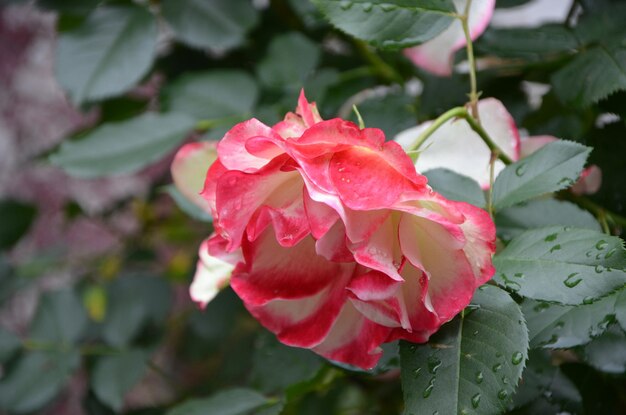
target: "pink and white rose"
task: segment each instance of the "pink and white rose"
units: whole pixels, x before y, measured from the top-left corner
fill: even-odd
[[[495,227],[487,212],[468,204],[447,200],[432,190],[402,148],[396,142],[386,142],[382,130],[362,128],[341,119],[322,120],[314,104],[308,103],[302,93],[296,112],[287,114],[284,121],[270,128],[254,118],[234,126],[217,145],[217,159],[209,168],[202,194],[213,214],[215,232],[203,245],[201,254],[234,266],[230,283],[249,311],[285,344],[310,349],[327,358],[365,368],[372,368],[381,356],[380,344],[397,339],[424,342],[445,323],[467,306],[476,288],[490,279],[494,271],[491,261],[495,248]],[[202,303],[213,294],[214,286],[224,283],[216,275],[204,272],[202,261],[194,282],[193,297]],[[207,287],[208,294],[203,296],[201,287]]]

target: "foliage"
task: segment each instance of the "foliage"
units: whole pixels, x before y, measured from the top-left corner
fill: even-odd
[[[229,287],[201,310],[186,294],[195,268],[197,245],[212,229],[211,218],[173,187],[166,171],[174,150],[187,140],[217,140],[235,123],[253,117],[271,125],[291,110],[302,87],[324,116],[350,118],[355,103],[367,127],[381,127],[390,140],[400,131],[466,103],[470,82],[465,72],[441,79],[413,66],[398,49],[425,43],[442,32],[456,19],[455,1],[272,0],[266,4],[244,0],[78,1],[37,0],[37,7],[58,14],[55,73],[71,102],[85,112],[96,112],[96,120],[37,158],[100,194],[111,177],[130,183],[139,177],[151,177],[147,191],[123,197],[95,214],[75,201],[59,207],[64,224],[95,217],[104,221],[132,216],[137,226],[100,256],[75,259],[67,246],[43,249],[23,259],[41,215],[33,205],[12,199],[0,200],[0,307],[6,310],[24,298],[38,298],[32,319],[22,326],[0,327],[0,410],[11,414],[59,412],[79,382],[79,406],[89,415],[118,413],[139,414],[484,414],[621,413],[625,408],[626,253],[624,249],[626,116],[626,9],[616,1],[572,1],[575,17],[534,27],[490,28],[475,43],[479,90],[504,102],[518,126],[534,135],[553,134],[563,138],[504,168],[487,191],[467,177],[443,168],[425,172],[433,189],[449,198],[492,210],[499,237],[494,279],[477,291],[470,305],[424,344],[390,342],[377,368],[367,371],[325,360],[307,350],[292,348],[276,341],[249,314]],[[603,185],[598,193],[585,196],[568,191],[591,162],[603,169]],[[534,105],[525,92],[529,81],[550,86],[540,105]],[[45,283],[53,271],[73,275],[68,284]],[[498,1],[497,7],[516,7],[525,1]],[[464,60],[464,50],[457,53],[456,61]]]

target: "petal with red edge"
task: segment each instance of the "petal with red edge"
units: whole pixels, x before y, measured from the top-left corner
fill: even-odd
[[[217,181],[216,190],[216,210],[222,235],[231,241],[228,250],[234,250],[240,245],[243,234],[253,216],[260,207],[267,203],[267,197],[279,191],[281,187],[286,186],[299,176],[296,171],[283,172],[281,168],[287,160],[286,156],[274,159],[271,163],[255,173],[246,173],[232,170],[224,173]]]
[[[283,247],[275,239],[272,227],[267,227],[259,237],[253,241],[244,240],[241,248],[246,262],[239,264],[234,273],[231,284],[235,290],[245,303],[253,305],[263,305],[270,301],[280,299],[295,299],[309,297],[323,290],[344,273],[345,264],[332,262],[316,254],[315,247],[315,240],[310,236],[303,239],[297,244],[291,247]]]
[[[410,48],[404,50],[404,54],[417,66],[439,76],[447,76],[451,75],[454,58],[454,54],[461,48],[465,46],[466,42],[465,36],[460,20],[455,20],[446,30],[434,38],[418,46]],[[468,23],[471,40],[474,40],[480,36],[487,27],[494,11],[495,5],[495,0],[473,0],[470,6]],[[463,14],[468,0],[453,0],[458,12]]]
[[[329,359],[366,369],[370,369],[374,367],[382,355],[382,350],[379,346],[388,337],[391,330],[367,319],[357,310],[351,302],[346,302],[343,307],[338,317],[324,341],[312,349],[315,352]]]
[[[459,241],[457,236],[451,234],[446,226],[430,220],[404,213],[400,221],[399,230],[400,243],[402,252],[410,263],[418,269],[423,271],[428,277],[427,308],[430,301],[432,309],[443,322],[447,321],[452,318],[468,304],[477,286],[477,279],[463,250],[459,248]]]
[[[264,157],[262,153],[258,155],[251,154],[246,148],[246,142],[250,139],[256,137],[266,137],[272,140],[280,141],[282,138],[268,126],[253,118],[238,124],[231,128],[220,141],[218,145],[218,155],[221,162],[228,170],[237,170],[245,172],[255,172],[268,164],[275,155],[271,153],[270,157]]]

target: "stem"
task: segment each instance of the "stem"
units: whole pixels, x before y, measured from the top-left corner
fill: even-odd
[[[374,52],[365,42],[358,40],[354,40],[353,42],[356,48],[363,58],[371,64],[375,72],[382,78],[391,83],[398,83],[403,84],[404,80],[400,74],[396,72],[394,68],[389,65]]]
[[[470,84],[471,88],[469,96],[472,115],[478,122],[480,125],[480,120],[477,106],[478,98],[476,74],[476,65],[475,61],[472,41],[468,23],[469,17],[469,12],[472,0],[468,0],[465,7],[463,15],[459,17],[461,22],[466,41],[466,45],[467,57],[469,65]]]
[[[463,107],[456,107],[449,110],[440,116],[425,130],[418,137],[412,145],[408,148],[407,152],[419,149],[428,138],[447,121],[453,118],[463,117],[468,111]]]
[[[443,124],[450,119],[456,117],[465,119],[471,128],[476,132],[491,151],[492,153],[496,153],[499,160],[500,160],[506,165],[512,164],[513,162],[495,143],[474,117],[468,113],[467,109],[463,107],[456,107],[443,114],[432,123],[416,140],[407,150],[407,152],[416,150]]]
[[[466,111],[465,115],[464,117],[470,126],[481,138],[489,148],[493,152],[498,152],[498,157],[505,165],[509,165],[513,163],[513,160],[511,159],[505,154],[502,151],[498,146],[490,137],[479,123]]]
[[[365,128],[365,124],[361,114],[360,113],[356,105],[357,104],[353,104],[352,108],[357,117],[360,129],[364,129]]]

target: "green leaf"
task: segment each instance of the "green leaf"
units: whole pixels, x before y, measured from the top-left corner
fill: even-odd
[[[186,115],[180,114],[159,114],[147,113],[127,121],[105,124],[97,128],[79,141],[65,141],[57,152],[49,158],[52,163],[62,168],[69,174],[83,178],[93,178],[126,173],[133,173],[163,157],[177,146],[194,126],[194,121]]]
[[[107,311],[102,330],[102,334],[106,342],[114,346],[121,347],[127,346],[132,341],[142,328],[149,324],[159,325],[163,324],[172,303],[171,293],[168,283],[162,278],[138,275],[127,275],[118,278],[108,287],[107,294],[108,302]]]
[[[209,414],[232,415],[242,415],[251,410],[259,408],[270,403],[264,396],[250,389],[236,388],[235,389],[225,390],[217,393],[208,398],[200,399],[190,399],[176,406],[168,411],[165,415],[204,415]]]
[[[307,349],[295,348],[283,345],[276,340],[274,336],[266,333],[258,339],[257,347],[254,352],[253,363],[251,374],[251,385],[260,391],[266,393],[281,392],[291,386],[313,378],[322,366],[320,358]]]
[[[496,214],[495,220],[499,237],[505,240],[509,240],[527,230],[534,228],[538,228],[557,225],[569,226],[597,231],[601,231],[601,227],[593,215],[587,211],[580,208],[574,204],[569,202],[556,200],[551,198],[549,199],[534,200],[526,203],[503,209]]]
[[[493,286],[485,285],[476,292],[471,306],[466,309],[465,316],[458,316],[439,330],[426,345],[417,345],[402,341],[400,348],[401,366],[401,380],[404,393],[405,407],[404,414],[497,414],[505,410],[524,368],[528,346],[528,336],[524,319],[518,306],[507,293]]]
[[[179,208],[188,215],[193,218],[201,221],[208,222],[212,222],[212,218],[210,214],[206,212],[199,207],[193,203],[186,197],[173,185],[167,185],[164,189],[172,198],[176,203]]]
[[[538,300],[551,301],[568,305],[589,304],[623,286],[626,282],[626,253],[621,239],[595,231],[565,227],[549,227],[525,232],[511,241],[509,245],[494,257],[494,264],[497,270],[494,281],[522,296]]]
[[[86,312],[80,299],[73,289],[68,288],[56,291],[48,292],[43,295],[40,300],[30,328],[30,336],[31,340],[57,343],[60,345],[72,344],[76,342],[81,336],[87,327],[88,319]]]
[[[591,148],[569,141],[559,140],[543,147],[528,157],[506,167],[497,177],[493,187],[494,208],[501,209],[532,198],[569,187],[577,180],[588,156],[591,151]]]
[[[208,2],[204,0],[164,0],[160,3],[162,15],[172,27],[178,39],[190,46],[197,48],[206,48],[215,51],[221,51],[233,48],[242,44],[245,38],[246,33],[256,25],[259,19],[258,12],[249,0],[212,0]]]
[[[11,200],[2,200],[0,203],[0,217],[2,220],[0,223],[0,249],[9,249],[27,232],[35,217],[37,212],[34,206],[17,201]]]
[[[305,81],[317,66],[320,58],[321,52],[318,46],[299,32],[289,33],[275,36],[269,46],[267,54],[257,67],[257,73],[260,81],[266,86],[280,91],[293,92],[298,92],[302,87]]]
[[[22,344],[20,340],[16,335],[0,326],[0,363],[4,363],[14,355],[20,348]]]
[[[479,207],[485,207],[485,199],[484,194],[478,183],[468,177],[443,168],[438,168],[427,171],[423,173],[428,179],[428,183],[433,189],[447,198],[453,200],[466,202]]]
[[[608,46],[599,45],[586,50],[578,55],[568,64],[552,76],[552,83],[556,94],[566,104],[579,108],[587,107],[610,95],[615,92],[626,90],[626,45],[617,44]]]
[[[567,348],[587,344],[595,337],[603,333],[613,319],[616,295],[610,295],[592,304],[575,306],[568,306],[539,302],[527,299],[522,304],[522,310],[527,322],[531,347],[555,348]]]
[[[618,374],[626,373],[626,353],[623,352],[626,350],[626,336],[622,330],[614,325],[611,329],[585,347],[585,359],[595,368],[603,372]]]
[[[258,94],[258,89],[253,78],[245,72],[237,70],[224,71],[217,70],[200,73],[186,74],[179,78],[168,87],[166,94],[170,112],[180,112],[191,116],[198,120],[213,120],[231,117],[244,116],[248,117],[257,100]]]
[[[145,351],[133,349],[122,352],[121,354],[103,357],[99,358],[96,363],[91,374],[91,385],[95,394],[99,400],[111,407],[118,413],[122,408],[125,394],[141,379],[145,371],[147,355]]]
[[[59,39],[56,56],[56,75],[62,86],[66,88],[76,104],[105,98],[121,94],[138,83],[151,67],[155,55],[157,31],[155,19],[148,11],[140,7],[100,7],[95,10],[84,23],[76,29],[62,34]]]
[[[31,352],[20,359],[17,363],[0,381],[0,408],[9,411],[22,413],[35,411],[41,408],[54,398],[64,385],[72,372],[77,368],[80,362],[80,355],[75,351],[53,353],[39,352]]]
[[[476,49],[481,52],[506,58],[518,58],[532,62],[550,59],[560,55],[572,53],[579,47],[579,42],[573,32],[562,24],[549,24],[540,27],[534,28],[488,29],[480,38],[476,45]]]
[[[389,0],[382,2],[359,0],[313,0],[324,15],[334,26],[350,35],[368,42],[377,47],[392,49],[399,49],[419,44],[431,39],[446,29],[454,20],[455,9],[452,0]]]

